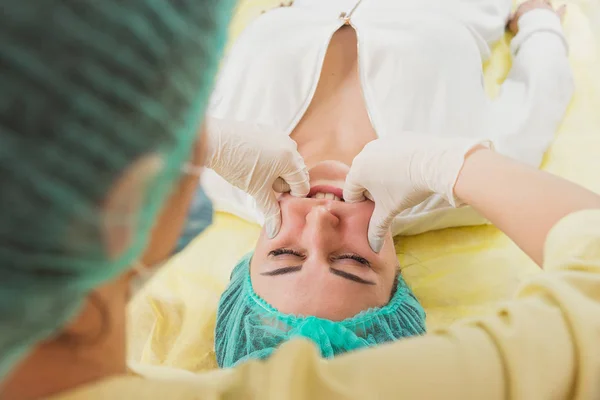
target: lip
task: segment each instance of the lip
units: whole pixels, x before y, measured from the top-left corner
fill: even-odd
[[[343,200],[343,190],[340,188],[332,186],[324,185],[319,185],[317,186],[311,187],[311,188],[307,197],[311,197],[315,195],[317,193],[331,193]]]

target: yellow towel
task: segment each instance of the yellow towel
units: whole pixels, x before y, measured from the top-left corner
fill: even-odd
[[[132,360],[148,364],[169,366],[195,371],[217,368],[212,345],[217,301],[229,279],[230,271],[241,256],[252,249],[259,233],[259,228],[230,215],[217,214],[214,225],[197,239],[182,253],[174,258],[130,305],[130,356]],[[522,278],[540,271],[507,237],[492,226],[449,229],[411,237],[396,238],[396,247],[404,276],[427,311],[429,329],[447,325],[459,318],[485,313],[500,302],[509,298]],[[576,81],[576,94],[554,144],[546,156],[543,168],[600,192],[600,6],[596,0],[574,0],[569,3],[565,29],[570,45],[570,57]],[[493,96],[510,69],[509,36],[495,46],[492,59],[486,65],[486,84]],[[246,24],[263,10],[279,5],[279,0],[242,0],[231,28],[232,41]]]

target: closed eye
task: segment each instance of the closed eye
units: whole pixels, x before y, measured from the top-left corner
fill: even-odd
[[[343,254],[335,257],[334,260],[349,259],[353,260],[367,267],[371,268],[371,266],[370,262],[366,259],[356,254],[352,254],[350,253],[348,254]]]
[[[268,255],[274,257],[282,255],[291,255],[302,258],[305,257],[300,253],[294,250],[286,248],[279,248],[269,252]]]

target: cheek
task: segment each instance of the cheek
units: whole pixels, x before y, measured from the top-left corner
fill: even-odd
[[[368,258],[372,261],[377,261],[381,267],[377,272],[380,276],[382,284],[386,291],[392,287],[398,262],[392,235],[388,232],[385,239],[384,245],[379,253],[374,253],[371,248],[368,242],[368,226],[372,213],[372,207],[371,210],[361,210],[346,219],[342,230],[343,234],[343,240],[353,251],[362,255]]]
[[[290,238],[299,238],[301,235],[305,221],[303,219],[301,214],[290,209],[282,204],[281,207],[282,221],[281,228],[277,236],[272,239],[268,238],[265,227],[262,227],[255,249],[257,253],[264,252],[265,254],[282,243],[289,241]]]
[[[352,227],[354,232],[360,233],[366,236],[368,230],[368,226],[374,210],[374,203],[369,201],[365,201],[360,203],[352,204],[352,209],[347,212],[344,219],[347,223],[348,226]]]
[[[288,201],[280,202],[282,222],[280,233],[275,239],[281,236],[292,235],[296,235],[293,237],[299,237],[306,222],[306,216],[309,211],[308,203],[299,201]],[[263,228],[262,234],[264,234],[264,230]]]
[[[345,242],[359,247],[366,254],[372,253],[368,244],[368,228],[372,212],[372,207],[361,207],[348,214],[341,221],[340,231],[342,232]]]

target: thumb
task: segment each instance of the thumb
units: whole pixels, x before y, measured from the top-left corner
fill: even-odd
[[[281,227],[281,216],[280,207],[274,192],[268,189],[268,193],[263,196],[255,198],[260,211],[262,212],[265,218],[265,222],[264,224],[267,235],[269,239],[273,239],[278,234]]]
[[[350,203],[363,202],[367,197],[368,191],[360,184],[353,178],[352,172],[351,170],[347,177],[344,185],[343,196],[344,201]]]
[[[384,243],[385,237],[387,233],[395,215],[383,207],[376,205],[369,223],[368,234],[368,238],[371,249],[376,253],[379,253]]]
[[[302,167],[294,172],[283,175],[274,182],[273,189],[277,192],[282,193],[287,192],[291,192],[291,195],[295,197],[305,197],[309,194],[310,190],[309,174],[306,168]]]

